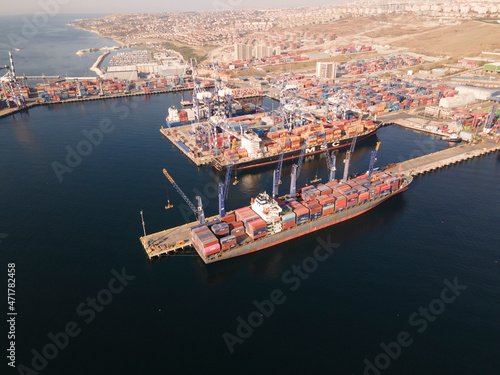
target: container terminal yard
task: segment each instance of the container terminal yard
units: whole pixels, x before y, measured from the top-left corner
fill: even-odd
[[[190,125],[162,128],[160,132],[197,165],[211,164],[218,170],[226,170],[225,184],[219,183],[219,215],[205,220],[201,199],[197,196],[198,208],[192,204],[165,169],[164,173],[198,218],[197,221],[157,233],[141,237],[141,242],[150,259],[193,247],[206,264],[261,250],[352,218],[374,208],[389,198],[406,190],[415,176],[500,150],[500,124],[496,104],[486,103],[472,108],[477,111],[438,109],[425,110],[425,105],[433,106],[447,100],[461,100],[460,91],[443,83],[409,82],[400,79],[386,82],[373,79],[353,82],[322,84],[320,89],[311,87],[320,84],[300,77],[289,78],[285,75],[274,86],[279,88],[280,106],[276,111],[241,117],[227,118],[224,111],[217,112],[206,121]],[[385,167],[383,171],[373,173],[378,147],[372,153],[368,171],[360,176],[349,178],[349,164],[357,140],[376,133],[378,126],[397,125],[443,137],[443,141],[454,142],[466,141],[462,145]],[[232,169],[241,169],[241,165],[251,167],[277,163],[273,176],[272,194],[261,193],[251,200],[249,207],[240,208],[226,214],[224,204]],[[324,184],[303,187],[298,193],[295,185],[305,154],[324,152],[329,172],[329,181]],[[293,166],[289,194],[279,197],[278,188],[284,159],[299,159]],[[332,148],[347,147],[343,180],[335,180],[336,158],[329,153]],[[214,97],[204,103],[209,107],[213,98],[217,104],[223,102],[215,90]],[[442,121],[440,114],[450,121]]]
[[[196,124],[171,126],[167,117],[167,127],[161,127],[160,132],[192,162],[198,166],[212,164],[217,170],[224,170],[231,163],[233,169],[246,169],[269,164],[277,164],[283,151],[285,160],[298,159],[304,147],[306,155],[320,153],[326,148],[330,150],[349,146],[356,133],[359,141],[374,135],[380,126],[396,125],[446,138],[452,135],[457,139],[472,142],[477,141],[477,130],[488,126],[494,134],[500,127],[499,112],[490,104],[471,106],[468,110],[440,107],[439,104],[452,104],[462,101],[464,97],[469,100],[475,94],[484,96],[484,92],[467,92],[467,96],[462,95],[464,88],[451,86],[443,83],[397,79],[385,80],[370,78],[337,83],[333,80],[319,81],[299,75],[285,77],[274,85],[282,105],[276,111],[222,119],[216,116]],[[214,102],[225,100],[215,97]]]

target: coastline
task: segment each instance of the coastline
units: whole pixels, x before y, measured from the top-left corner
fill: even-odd
[[[104,35],[98,31],[96,30],[85,29],[85,28],[78,26],[74,25],[71,23],[67,23],[66,25],[74,28],[80,30],[93,33],[103,38],[107,38],[111,39],[121,47],[126,44],[115,37]]]

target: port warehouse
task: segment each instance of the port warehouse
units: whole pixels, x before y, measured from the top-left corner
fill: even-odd
[[[273,200],[263,193],[265,200],[275,202],[280,208],[279,216],[270,220],[266,213],[255,208],[256,204],[255,199],[252,200],[252,205],[238,209],[219,219],[213,219],[204,225],[191,226],[190,233],[190,239],[195,248],[205,261],[209,262],[222,255],[223,252],[230,251],[250,241],[252,242],[260,238],[273,236],[280,232],[312,222],[324,217],[355,207],[366,207],[362,205],[386,197],[402,188],[401,183],[403,179],[384,172],[379,172],[370,177],[366,174],[344,182],[334,181],[324,184],[312,185],[302,188],[301,192],[296,198],[285,197]],[[154,244],[145,237],[143,243],[149,253],[154,250]]]

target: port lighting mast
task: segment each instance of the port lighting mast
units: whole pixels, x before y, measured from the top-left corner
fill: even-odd
[[[374,165],[376,160],[377,153],[380,146],[381,142],[377,142],[375,150],[371,152],[371,157],[368,172],[368,176],[370,177],[373,173]]]
[[[162,169],[164,174],[171,183],[173,186],[185,201],[191,209],[197,218],[198,222],[201,224],[205,224],[205,217],[202,205],[201,197],[200,196],[196,196],[197,204],[198,202],[198,207],[196,208],[186,195],[184,193],[181,189],[175,182],[171,176],[168,173],[166,169]]]
[[[229,183],[230,181],[233,164],[231,161],[227,166],[227,169],[224,183],[219,183],[218,186],[219,209],[219,215],[220,219],[221,219],[226,216],[225,211],[225,199],[227,199],[228,193]]]

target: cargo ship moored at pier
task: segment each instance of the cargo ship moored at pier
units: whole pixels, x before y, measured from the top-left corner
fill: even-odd
[[[232,165],[233,170],[240,170],[269,165],[278,163],[280,158],[280,153],[276,153],[272,155],[261,155],[257,157],[243,157],[236,161],[232,161],[233,167]],[[314,155],[324,152],[327,146],[329,151],[339,149],[346,148],[352,144],[354,136],[345,136],[340,139],[326,142],[326,147],[324,143],[309,146],[305,145],[305,155]],[[212,157],[212,164],[217,170],[222,171],[227,169],[228,161],[224,156]],[[284,161],[296,159],[300,157],[301,149],[294,149],[296,150],[285,151],[283,157]],[[368,130],[362,133],[357,136],[357,142],[360,142],[376,134],[378,129],[378,128]]]
[[[406,190],[413,179],[410,175],[395,176],[385,172],[379,172],[370,177],[366,174],[344,182],[335,180],[327,183],[302,188],[301,193],[294,198],[287,196],[274,199],[264,192],[254,199],[251,205],[230,212],[221,219],[217,217],[210,218],[203,225],[197,222],[171,229],[186,239],[178,241],[186,246],[193,246],[203,261],[207,264],[262,250],[350,219],[362,214],[376,207],[392,197]],[[168,230],[158,234],[140,238],[144,247],[148,253],[154,250],[157,235],[167,238],[176,235]]]

